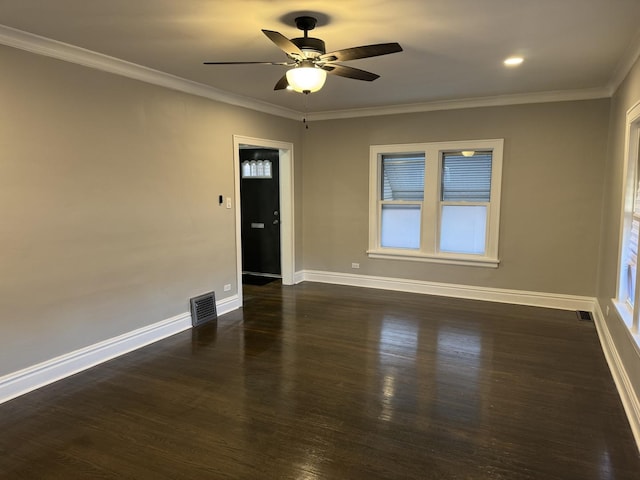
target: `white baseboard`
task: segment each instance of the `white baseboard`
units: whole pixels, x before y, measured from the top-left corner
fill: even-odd
[[[567,310],[582,310],[593,311],[595,306],[595,298],[589,297],[545,293],[451,284],[395,278],[351,274],[310,270],[304,270],[299,272],[305,281],[373,288],[469,299],[552,308]]]
[[[187,312],[156,323],[86,347],[60,356],[7,375],[0,377],[0,403],[4,402],[112,359],[170,336],[191,328],[191,314]],[[239,308],[239,296],[235,295],[216,302],[216,309],[219,316]]]
[[[599,302],[596,302],[594,315],[594,319],[601,345],[626,413],[633,434],[639,451],[640,451],[640,400],[632,385],[609,329]]]
[[[235,310],[240,309],[241,305],[238,294],[237,294],[218,301],[216,301],[216,307],[217,315],[220,316]]]
[[[298,271],[294,273],[294,284],[298,284],[304,281],[305,280],[304,271]]]

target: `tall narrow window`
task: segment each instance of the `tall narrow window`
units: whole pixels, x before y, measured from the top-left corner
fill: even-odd
[[[622,223],[619,254],[619,272],[617,298],[613,301],[621,317],[633,333],[638,335],[640,323],[640,302],[636,301],[638,294],[637,268],[640,227],[640,104],[638,104],[627,113],[626,149],[625,182],[623,190],[624,198],[622,215],[621,219]]]
[[[421,229],[421,217],[422,203],[424,199],[424,186],[425,162],[424,155],[407,154],[405,155],[383,155],[381,167],[382,171],[380,188],[381,194],[381,246],[391,248],[419,249],[420,245]]]
[[[492,152],[472,152],[446,152],[442,154],[441,187],[441,206],[440,251],[468,254],[485,254],[486,238],[487,216],[491,193]]]
[[[636,184],[635,198],[631,220],[631,227],[626,248],[624,264],[624,268],[626,275],[627,283],[626,288],[624,293],[626,302],[632,310],[635,305],[635,295],[636,289],[637,267],[638,247],[640,228],[640,184]]]

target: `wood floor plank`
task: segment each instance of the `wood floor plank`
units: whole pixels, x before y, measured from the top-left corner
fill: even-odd
[[[217,323],[182,333],[6,403],[0,406],[0,479],[72,479],[76,478],[133,479],[522,479],[631,480],[640,478],[640,458],[592,323],[578,321],[574,312],[312,283],[283,287],[278,281],[262,286],[245,286],[245,307],[220,318]]]

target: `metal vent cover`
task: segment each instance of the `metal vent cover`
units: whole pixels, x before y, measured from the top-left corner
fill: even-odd
[[[215,292],[210,292],[190,299],[191,308],[192,326],[195,327],[214,320],[217,320],[217,314],[215,296]]]
[[[587,311],[579,310],[575,313],[577,313],[578,320],[583,321],[593,321],[593,317],[591,312]]]

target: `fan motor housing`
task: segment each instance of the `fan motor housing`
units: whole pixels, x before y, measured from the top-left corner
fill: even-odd
[[[292,44],[293,43],[308,56],[312,57],[324,54],[326,53],[324,41],[320,39],[311,37],[300,37],[291,39]]]

